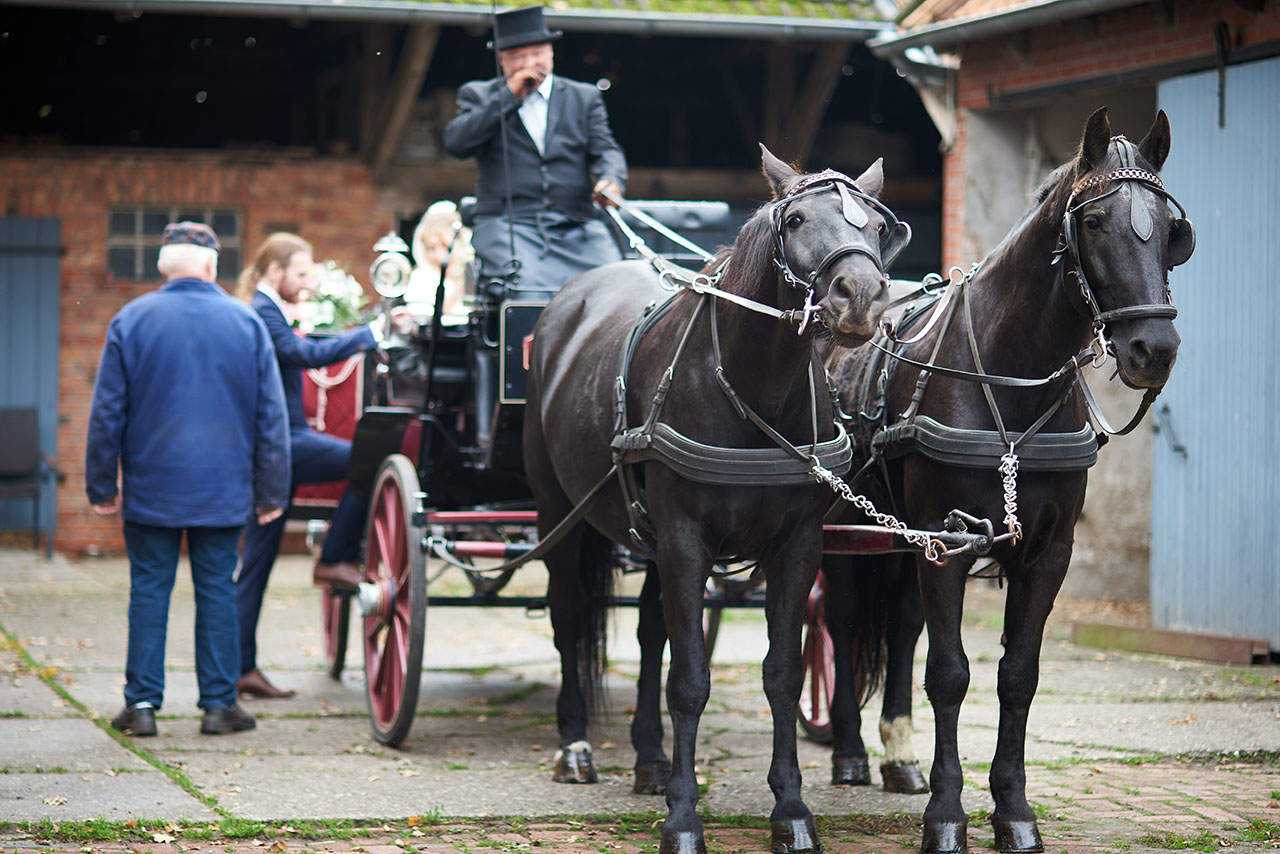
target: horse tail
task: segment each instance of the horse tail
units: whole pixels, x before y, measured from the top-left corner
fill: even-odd
[[[604,679],[607,662],[607,620],[609,603],[612,595],[614,574],[612,557],[613,542],[589,524],[585,526],[579,556],[579,577],[584,597],[583,630],[578,641],[577,659],[579,684],[590,712],[604,711],[606,707]]]
[[[848,571],[853,587],[853,685],[859,707],[864,707],[883,684],[887,665],[887,630],[890,607],[889,596],[894,588],[890,577],[895,575],[888,561],[877,559],[868,567],[862,565]]]

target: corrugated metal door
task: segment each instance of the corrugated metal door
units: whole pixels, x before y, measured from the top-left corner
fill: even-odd
[[[1172,274],[1182,344],[1172,378],[1156,407],[1167,407],[1166,427],[1154,442],[1151,598],[1153,624],[1160,628],[1269,639],[1272,650],[1280,650],[1280,561],[1276,530],[1280,506],[1280,163],[1275,147],[1280,135],[1280,59],[1228,68],[1222,105],[1225,124],[1219,127],[1219,77],[1215,71],[1167,81],[1159,86],[1159,104],[1169,115],[1173,131],[1172,151],[1164,175],[1166,186],[1183,202],[1197,230],[1197,248],[1190,262]],[[1185,456],[1171,449],[1170,437],[1185,445]]]
[[[38,407],[42,451],[57,457],[59,330],[59,260],[60,224],[58,219],[0,217],[0,407]],[[31,530],[32,508],[30,500],[0,500],[0,530]],[[46,527],[52,529],[56,523],[56,505],[54,490],[48,490],[40,513]]]

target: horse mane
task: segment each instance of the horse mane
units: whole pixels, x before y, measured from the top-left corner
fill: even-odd
[[[775,270],[772,261],[773,243],[769,213],[771,205],[767,204],[758,209],[739,231],[732,248],[721,248],[716,254],[716,259],[704,268],[704,272],[712,269],[728,257],[730,261],[725,268],[719,288],[743,296],[752,296],[764,281],[772,281]]]

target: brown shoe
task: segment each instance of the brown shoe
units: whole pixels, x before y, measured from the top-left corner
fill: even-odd
[[[236,685],[237,694],[269,699],[286,698],[294,696],[296,691],[279,688],[270,682],[260,670],[255,668],[239,678]]]
[[[339,562],[330,564],[317,561],[313,570],[313,585],[318,586],[330,586],[343,589],[355,590],[363,579],[363,574],[358,566],[350,562]]]

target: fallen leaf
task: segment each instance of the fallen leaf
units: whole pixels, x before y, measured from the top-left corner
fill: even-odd
[[[170,843],[175,841],[177,837],[166,833],[154,833],[151,837],[154,842],[161,843]]]
[[[68,798],[61,796],[57,796],[49,798],[44,798],[43,803],[51,805],[64,805],[68,803]]]

